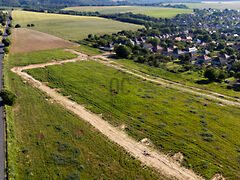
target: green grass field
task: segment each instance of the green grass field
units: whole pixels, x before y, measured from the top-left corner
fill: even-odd
[[[125,13],[128,12],[139,13],[144,14],[149,16],[166,18],[170,18],[182,13],[191,13],[192,11],[193,10],[185,9],[168,8],[156,7],[137,6],[85,6],[81,7],[70,7],[63,9],[66,10],[70,10],[86,12],[95,12],[97,11],[103,14]]]
[[[84,54],[92,56],[101,54],[105,52],[105,51],[95,48],[90,47],[86,45],[81,44],[81,45],[77,47],[73,47],[72,49],[77,50],[75,51],[80,52]]]
[[[205,84],[197,83],[203,81],[201,82],[208,80],[202,76],[204,75],[194,71],[189,71],[182,73],[175,73],[168,71],[163,68],[158,68],[150,66],[144,64],[136,63],[130,60],[124,59],[111,59],[118,63],[123,65],[131,69],[135,69],[139,71],[153,76],[154,77],[158,77],[177,82],[187,85],[200,88],[206,90],[208,90],[220,93],[229,96],[240,98],[240,95],[238,91],[234,91],[233,89],[229,89],[227,88],[228,84],[223,82],[222,83],[214,82]],[[234,79],[235,78],[230,79],[233,81]]]
[[[46,94],[34,88],[30,85],[22,80],[18,75],[10,72],[10,68],[14,66],[57,60],[67,59],[76,56],[59,49],[52,52],[48,51],[42,51],[25,54],[18,54],[10,55],[5,62],[4,70],[5,86],[13,91],[18,97],[16,105],[12,108],[7,105],[8,143],[8,171],[11,179],[73,179],[80,175],[80,179],[159,179],[159,175],[157,175],[150,169],[142,167],[140,162],[136,160],[128,154],[121,148],[104,137],[88,124],[83,121],[57,104],[51,102]],[[50,57],[46,59],[46,54],[50,54]]]
[[[49,14],[32,12],[20,11],[15,10],[13,13],[14,24],[20,24],[21,26],[26,28],[28,24],[35,24],[36,27],[30,28],[36,30],[53,35],[68,40],[73,40],[77,41],[81,39],[86,38],[88,34],[93,34],[100,35],[102,34],[118,32],[122,30],[135,30],[143,27],[142,26],[126,23],[124,23],[107,19],[95,17],[79,16],[62,15],[56,14]]]
[[[60,88],[59,92],[66,96],[70,95],[72,100],[84,105],[93,112],[103,114],[103,118],[116,126],[125,124],[127,133],[138,140],[148,137],[152,141],[157,149],[172,154],[179,152],[183,152],[185,160],[182,164],[192,169],[210,179],[215,173],[223,173],[225,177],[235,179],[240,176],[239,171],[239,167],[240,155],[239,151],[240,147],[240,140],[237,138],[240,134],[238,130],[240,128],[239,121],[240,109],[235,107],[218,105],[211,101],[202,99],[187,93],[182,93],[170,88],[165,88],[153,83],[147,82],[116,70],[94,61],[84,61],[86,62],[69,63],[58,66],[52,66],[37,69],[27,70],[32,76],[43,82],[48,82],[48,85],[53,88]]]

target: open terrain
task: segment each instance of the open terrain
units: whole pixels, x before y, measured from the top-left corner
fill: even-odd
[[[27,24],[35,24],[35,26],[30,29],[36,30],[62,38],[66,40],[72,40],[77,41],[81,39],[85,38],[90,34],[94,34],[98,35],[117,32],[123,30],[135,30],[141,28],[142,26],[132,24],[128,23],[124,23],[107,19],[97,17],[77,16],[64,15],[54,14],[39,13],[33,12],[20,11],[16,10],[13,13],[14,24],[19,24],[26,29]]]
[[[44,50],[58,48],[62,48],[78,46],[75,44],[70,42],[54,36],[48,34],[33,30],[24,28],[17,28],[13,30],[11,38],[12,40],[13,45],[11,47],[11,53],[22,53],[40,50]]]
[[[166,18],[170,18],[182,13],[191,13],[192,11],[193,10],[185,9],[169,8],[155,7],[137,6],[83,6],[81,7],[70,7],[63,9],[66,10],[71,10],[85,12],[95,12],[97,11],[102,14],[106,14],[123,13],[129,12],[136,13],[144,14],[149,16]]]
[[[65,96],[79,104],[83,104],[88,109],[98,114],[102,114],[103,118],[115,126],[120,126],[124,124],[126,132],[138,140],[148,138],[150,144],[153,143],[158,150],[174,154],[180,152],[184,155],[183,165],[192,168],[206,177],[210,178],[215,174],[221,172],[227,177],[234,178],[239,176],[238,169],[239,147],[237,138],[238,134],[239,108],[230,106],[222,106],[216,102],[202,98],[183,92],[179,92],[171,88],[162,87],[154,83],[150,83],[124,73],[93,61],[83,61],[85,62],[68,63],[57,66],[48,66],[44,68],[25,70],[30,74],[51,88],[55,88]],[[120,86],[119,89],[117,83],[121,83],[124,78],[124,88]],[[39,66],[29,66],[34,68]]]
[[[53,89],[36,80],[30,76],[26,73],[22,72],[23,70],[32,69],[70,62],[75,62],[78,60],[87,60],[85,56],[80,55],[79,59],[73,60],[69,60],[35,65],[31,65],[23,67],[16,67],[11,70],[16,73],[26,80],[32,85],[45,92],[54,100],[62,105],[67,109],[71,111],[83,119],[88,122],[111,140],[116,143],[123,147],[128,152],[139,159],[147,165],[155,168],[165,175],[165,176],[170,178],[172,177],[183,180],[188,179],[194,179],[198,180],[202,179],[196,175],[192,172],[188,170],[183,168],[176,162],[172,159],[165,155],[151,149],[147,147],[142,144],[135,141],[130,138],[123,132],[117,128],[113,127],[97,115],[89,112],[85,108],[85,107],[73,102],[73,101],[59,94]],[[146,152],[151,155],[145,155],[144,152]]]
[[[50,96],[39,90],[33,87],[14,73],[10,72],[11,68],[17,65],[40,63],[59,60],[76,58],[76,56],[69,52],[59,49],[55,50],[50,50],[26,53],[11,54],[5,62],[5,67],[4,71],[6,87],[10,89],[17,94],[18,98],[16,105],[12,108],[7,105],[8,141],[8,171],[11,179],[47,179],[52,178],[69,179],[79,177],[83,179],[109,179],[113,177],[116,179],[124,178],[129,179],[159,179],[159,176],[151,170],[142,166],[140,162],[131,156],[118,146],[110,141],[81,119],[56,103]]]

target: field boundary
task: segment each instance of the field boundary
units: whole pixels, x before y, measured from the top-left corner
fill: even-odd
[[[111,125],[107,122],[101,118],[101,116],[95,114],[87,110],[83,106],[76,103],[56,92],[56,90],[50,88],[23,71],[29,69],[40,68],[53,65],[58,65],[69,62],[74,62],[82,60],[88,60],[90,56],[84,55],[82,53],[74,52],[79,55],[79,57],[71,60],[66,60],[62,61],[39,64],[32,65],[21,67],[15,67],[10,70],[19,75],[30,84],[35,87],[47,93],[51,98],[64,107],[68,110],[74,113],[84,120],[89,123],[93,126],[104,135],[112,141],[116,143],[122,147],[128,152],[139,160],[146,165],[154,168],[166,177],[171,178],[183,180],[198,180],[203,179],[192,171],[181,166],[178,162],[174,160],[170,157],[139,142],[138,142],[130,137],[123,131],[118,128]],[[67,51],[72,51],[71,49]]]

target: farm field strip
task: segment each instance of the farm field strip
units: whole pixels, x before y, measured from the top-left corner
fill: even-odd
[[[116,33],[122,30],[136,30],[143,27],[143,26],[133,24],[129,23],[125,23],[108,19],[98,17],[82,16],[65,15],[59,14],[41,13],[16,10],[17,11],[13,11],[13,21],[14,25],[19,24],[24,28],[28,28],[34,30],[35,30],[56,36],[63,39],[68,40],[78,41],[85,38],[90,34],[102,35],[107,33],[111,34],[112,33]],[[33,24],[36,26],[29,28],[26,24]]]
[[[31,85],[45,92],[57,102],[86,121],[92,125],[111,140],[116,143],[123,147],[124,149],[147,165],[155,168],[161,172],[164,175],[171,178],[172,177],[183,180],[188,179],[203,179],[198,176],[191,171],[180,166],[180,164],[174,161],[169,157],[164,154],[159,152],[136,141],[131,138],[125,133],[117,128],[111,125],[106,121],[102,119],[99,115],[94,114],[86,110],[83,106],[76,103],[61,95],[54,90],[35,79],[31,76],[25,72],[21,72],[24,70],[45,67],[49,65],[62,64],[68,62],[74,62],[82,60],[87,60],[86,56],[82,56],[73,60],[67,60],[63,61],[46,63],[37,65],[31,65],[23,67],[17,67],[10,69],[16,73],[24,79],[28,81]],[[144,151],[150,153],[150,156],[144,156]],[[80,55],[82,53],[77,53]]]
[[[66,48],[79,46],[77,44],[64,40],[55,36],[50,35],[45,33],[25,28],[14,28],[12,34],[12,40],[11,53],[23,53],[40,50],[54,49],[59,48]]]
[[[149,16],[166,18],[170,18],[175,16],[178,14],[186,13],[190,13],[193,11],[189,9],[165,8],[166,7],[153,7],[135,6],[109,6],[105,7],[101,6],[90,6],[86,7],[69,7],[62,10],[71,10],[85,12],[94,12],[98,11],[100,13],[105,14],[124,13],[131,12],[137,14],[137,13],[144,14]]]

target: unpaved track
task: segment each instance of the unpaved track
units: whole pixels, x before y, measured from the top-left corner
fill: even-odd
[[[193,171],[192,171],[180,166],[180,164],[168,156],[151,148],[146,146],[141,143],[136,141],[130,137],[123,131],[118,128],[111,125],[100,117],[100,116],[92,113],[87,110],[82,106],[72,101],[56,92],[55,90],[50,88],[32,77],[28,74],[21,71],[28,69],[38,68],[47,66],[52,65],[57,65],[68,62],[75,62],[81,60],[86,60],[87,58],[80,53],[78,53],[81,57],[71,60],[53,62],[35,65],[31,65],[23,67],[17,67],[10,69],[16,73],[31,84],[33,86],[45,92],[58,103],[65,107],[65,108],[79,116],[82,119],[88,122],[108,138],[122,147],[128,152],[146,165],[154,168],[158,170],[162,174],[168,178],[174,179],[185,180],[197,180],[204,179],[196,175]],[[150,154],[150,156],[145,156],[144,151]]]
[[[124,66],[118,63],[117,64],[119,65],[114,65],[110,63],[117,63],[114,61],[112,61],[102,55],[97,55],[99,56],[92,56],[91,58],[94,60],[104,64],[108,66],[122,71],[133,75],[137,77],[139,77],[148,81],[154,82],[160,84],[164,86],[173,88],[184,92],[188,92],[202,97],[218,101],[222,103],[227,105],[231,105],[240,106],[240,100],[236,98],[228,96],[218,93],[211,91],[206,90],[190,86],[182,84],[168,80],[151,76],[147,74],[144,74],[137,70],[133,69],[129,70],[124,68]],[[105,61],[99,60],[101,59],[107,60]],[[229,99],[224,99],[224,98],[228,98]],[[75,52],[73,51],[72,51],[73,53]]]

